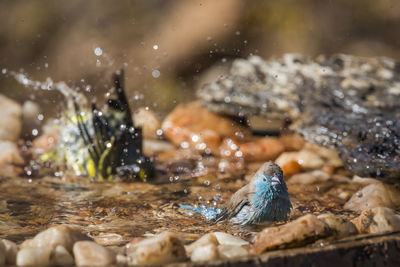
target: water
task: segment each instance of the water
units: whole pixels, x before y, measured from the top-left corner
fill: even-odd
[[[76,225],[102,245],[122,245],[136,237],[158,233],[166,230],[175,231],[181,234],[187,243],[209,232],[221,231],[230,233],[251,241],[252,235],[264,227],[251,226],[243,227],[223,223],[212,225],[201,215],[190,216],[178,207],[178,203],[219,207],[238,189],[246,184],[246,180],[238,178],[238,170],[227,170],[223,175],[218,172],[218,159],[214,158],[202,159],[207,169],[207,174],[186,173],[182,172],[179,179],[169,183],[167,177],[176,170],[188,165],[189,161],[181,160],[173,162],[161,158],[157,164],[158,177],[153,184],[147,183],[97,182],[85,177],[78,177],[67,170],[58,177],[53,175],[39,178],[23,177],[1,178],[0,183],[0,238],[5,238],[20,242],[51,226],[58,224]],[[335,184],[330,182],[322,184],[288,186],[294,208],[290,220],[308,213],[318,214],[328,211],[352,218],[356,215],[343,213],[342,206],[346,201],[338,197],[338,191],[346,191],[352,194],[359,188],[351,184]],[[244,174],[248,176],[255,171],[251,166]],[[160,171],[168,165],[170,173]]]

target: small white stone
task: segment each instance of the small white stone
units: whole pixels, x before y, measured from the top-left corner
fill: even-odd
[[[247,249],[241,246],[233,245],[219,245],[218,248],[218,252],[221,258],[230,259],[247,256],[249,253]]]
[[[219,245],[218,241],[214,233],[210,233],[203,235],[203,236],[194,242],[189,245],[185,246],[186,252],[189,255],[191,255],[192,251],[193,251],[198,247],[200,247],[212,244],[217,245]]]
[[[50,265],[50,262],[51,248],[47,247],[39,247],[37,248],[23,248],[18,251],[16,259],[16,265],[19,266],[46,266]]]
[[[250,243],[238,237],[222,232],[215,232],[214,234],[220,246],[221,245],[242,246],[248,246],[249,244]]]
[[[0,242],[1,243],[3,243],[5,247],[5,262],[10,265],[15,265],[16,261],[16,256],[18,251],[18,247],[17,246],[14,242],[4,239]],[[1,263],[1,259],[0,261]]]
[[[53,252],[51,261],[52,265],[61,266],[69,265],[68,266],[74,265],[74,259],[68,251],[63,247],[64,246],[58,245]]]
[[[192,262],[213,261],[219,259],[219,255],[217,247],[217,245],[216,245],[212,243],[202,246],[198,246],[192,251],[191,256],[190,258]]]
[[[77,266],[108,266],[113,265],[116,261],[116,256],[114,252],[92,241],[79,241],[74,244],[73,249],[74,256],[75,258],[75,262]]]
[[[132,245],[127,251],[128,260],[130,265],[159,265],[171,263],[176,262],[180,262],[186,260],[186,254],[185,249],[180,239],[174,233],[168,232],[164,232],[155,236],[147,238]]]
[[[91,240],[87,236],[81,233],[80,230],[74,227],[70,227],[65,225],[59,225],[47,229],[47,230],[43,231],[38,234],[33,238],[25,241],[21,244],[21,248],[51,247],[49,248],[54,249],[59,245],[63,246],[65,248],[72,254],[72,248],[75,242],[82,240]]]

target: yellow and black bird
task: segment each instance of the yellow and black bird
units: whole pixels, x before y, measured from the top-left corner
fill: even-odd
[[[142,129],[134,126],[134,124],[128,102],[124,91],[124,87],[123,83],[124,75],[122,70],[114,72],[112,93],[109,93],[105,107],[102,110],[97,107],[95,102],[92,102],[91,110],[81,104],[87,100],[81,95],[76,95],[73,101],[73,112],[67,111],[61,119],[61,122],[58,128],[60,133],[58,143],[56,147],[41,157],[41,161],[51,161],[60,163],[61,161],[74,170],[77,175],[87,175],[101,179],[111,180],[115,177],[128,178],[138,178],[143,181],[152,177],[154,173],[153,162],[147,157],[143,156],[142,143]]]

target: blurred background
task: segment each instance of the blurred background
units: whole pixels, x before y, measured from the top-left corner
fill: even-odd
[[[55,81],[64,81],[72,87],[89,88],[86,93],[100,100],[110,86],[110,73],[123,67],[126,72],[126,84],[128,97],[135,107],[148,106],[160,114],[168,112],[178,103],[193,99],[195,89],[207,80],[214,79],[215,73],[223,72],[234,58],[257,54],[265,58],[278,57],[284,53],[293,52],[314,56],[319,54],[348,53],[365,56],[387,56],[400,60],[400,0],[345,0],[323,1],[318,0],[244,1],[240,0],[166,1],[158,0],[136,1],[56,1],[52,0],[32,1],[1,0],[0,5],[0,68],[3,73],[11,71],[22,71],[35,80],[44,80],[49,76]],[[26,88],[7,75],[0,74],[0,92],[20,102],[31,100],[37,101],[47,112],[53,112],[63,101],[59,93],[46,91],[36,92]]]

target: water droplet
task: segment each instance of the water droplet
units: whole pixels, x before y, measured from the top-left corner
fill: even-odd
[[[94,50],[95,55],[97,56],[101,56],[103,54],[103,50],[99,47],[96,47]]]
[[[205,180],[204,183],[205,186],[209,186],[210,185],[210,181],[209,180]]]
[[[189,143],[187,142],[182,142],[180,146],[181,146],[181,148],[185,149],[189,148]]]
[[[153,45],[153,48],[154,50],[158,50],[159,46],[158,48],[158,45]]]
[[[163,134],[163,130],[162,129],[158,129],[156,132],[157,135],[160,136]]]
[[[32,131],[32,135],[35,136],[39,135],[38,134],[38,130],[37,129],[33,129]]]
[[[161,74],[159,70],[155,69],[157,70],[153,70],[152,72],[152,76],[155,78],[159,78]]]
[[[38,118],[39,121],[42,121],[44,119],[44,115],[42,114],[38,114],[37,118]]]
[[[7,73],[7,69],[5,68],[2,69],[2,74],[6,74]]]

